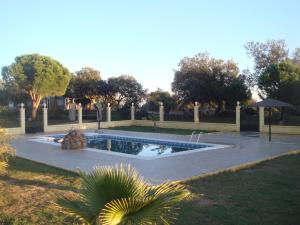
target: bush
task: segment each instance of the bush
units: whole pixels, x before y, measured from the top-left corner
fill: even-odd
[[[8,166],[8,161],[10,156],[11,158],[12,154],[13,156],[14,150],[10,145],[11,137],[4,132],[6,131],[0,129],[0,174],[5,173]]]

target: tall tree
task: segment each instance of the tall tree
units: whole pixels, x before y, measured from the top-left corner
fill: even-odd
[[[289,55],[289,50],[288,52],[287,46],[284,40],[268,40],[268,41],[264,43],[258,42],[253,42],[253,41],[246,43],[245,47],[247,52],[248,56],[253,58],[254,62],[254,73],[252,74],[253,78],[251,79],[255,82],[252,84],[257,84],[258,78],[265,69],[270,65],[279,63],[287,59]]]
[[[71,78],[70,72],[57,61],[49,57],[36,54],[30,54],[26,55],[23,55],[15,58],[15,62],[9,66],[2,69],[2,75],[6,85],[10,87],[14,90],[18,90],[22,91],[30,96],[32,103],[32,110],[31,115],[33,120],[37,119],[36,118],[36,113],[41,100],[47,96],[60,96],[64,95],[69,82]]]
[[[179,98],[186,103],[192,103],[196,101],[203,103],[208,102],[216,102],[220,107],[223,101],[227,101],[227,104],[237,100],[242,101],[249,99],[251,95],[249,88],[245,85],[245,81],[243,77],[239,77],[239,70],[237,64],[231,60],[225,61],[221,59],[210,58],[208,53],[202,53],[191,58],[185,57],[179,64],[179,70],[175,71],[175,76],[172,85],[172,89]],[[236,94],[232,94],[232,90],[240,91]]]
[[[147,97],[147,108],[152,111],[158,111],[159,107],[159,102],[161,102],[164,104],[164,108],[167,112],[176,107],[176,100],[168,91],[164,91],[160,89],[158,89],[155,91],[150,93]]]
[[[261,97],[267,97],[274,98],[294,104],[299,105],[300,103],[300,66],[292,63],[292,61],[289,60],[276,64],[269,65],[261,75],[258,80],[258,86],[261,92]]]
[[[292,61],[295,65],[296,64],[300,65],[300,48],[296,48],[293,54]]]
[[[75,73],[77,79],[91,81],[97,81],[101,80],[101,78],[100,71],[97,70],[90,67],[85,67],[80,70],[76,72]]]
[[[101,80],[100,71],[94,69],[89,67],[85,67],[81,69],[81,70],[74,73],[67,89],[66,94],[67,97],[75,98],[84,105],[92,103],[98,96],[98,92],[97,90],[98,86],[98,82]]]
[[[145,98],[146,91],[144,90],[142,86],[134,77],[127,75],[120,75],[122,76],[109,78],[107,82],[110,88],[111,88],[111,92],[114,93],[114,100],[115,104],[119,107],[127,105],[127,106],[131,104],[131,103],[138,104]]]

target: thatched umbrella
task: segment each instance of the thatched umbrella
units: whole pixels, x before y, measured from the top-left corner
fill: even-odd
[[[274,107],[292,107],[294,106],[288,103],[273,99],[267,98],[269,99],[265,99],[252,105],[254,107],[267,107],[269,112],[268,114],[269,132],[269,141],[271,141],[271,108]]]

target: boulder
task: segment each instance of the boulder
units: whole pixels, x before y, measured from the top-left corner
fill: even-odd
[[[63,139],[61,143],[61,148],[64,149],[84,149],[86,146],[86,138],[84,134],[79,130],[74,129],[74,130],[69,131],[69,132]]]

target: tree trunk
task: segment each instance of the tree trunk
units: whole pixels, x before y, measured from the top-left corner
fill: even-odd
[[[37,110],[39,106],[40,102],[42,98],[42,96],[39,96],[41,95],[31,93],[30,95],[32,100],[32,108],[31,115],[32,121],[35,121],[37,116]]]

